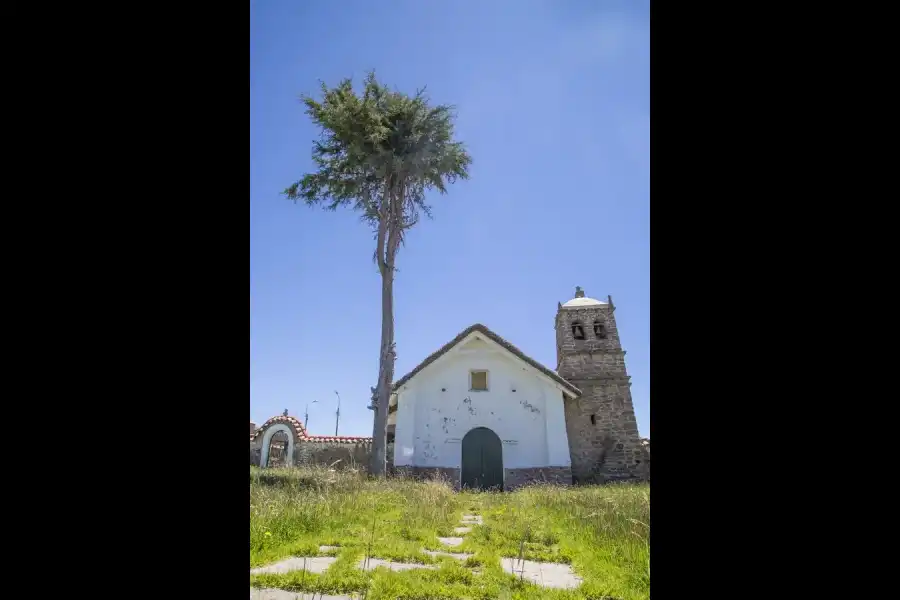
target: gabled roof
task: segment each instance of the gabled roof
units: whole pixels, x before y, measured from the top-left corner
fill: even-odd
[[[521,360],[553,380],[576,397],[581,396],[581,391],[554,372],[528,356],[520,350],[482,324],[474,324],[461,332],[453,339],[423,361],[410,372],[395,383],[392,389],[396,391],[419,373],[473,333],[478,332],[498,344]]]

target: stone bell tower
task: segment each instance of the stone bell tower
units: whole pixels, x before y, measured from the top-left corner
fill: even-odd
[[[565,409],[566,424],[571,456],[573,479],[577,482],[599,482],[628,479],[639,477],[642,470],[643,455],[630,390],[630,378],[626,372],[625,362],[615,318],[615,308],[611,295],[606,302],[587,297],[579,286],[574,299],[559,305],[555,323],[557,344],[557,371],[559,375],[580,389],[583,395],[575,400],[566,400]]]

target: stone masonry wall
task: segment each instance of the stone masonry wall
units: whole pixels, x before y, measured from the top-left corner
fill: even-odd
[[[583,392],[582,398],[566,401],[565,412],[574,481],[584,483],[643,478],[644,469],[641,465],[644,455],[638,432],[631,395],[630,380],[625,368],[625,353],[622,349],[612,305],[603,305],[578,308],[560,308],[556,320],[558,361],[557,372]],[[576,320],[582,324],[586,340],[574,339],[572,325]],[[603,324],[606,339],[599,339],[594,332],[594,322]]]
[[[294,444],[293,465],[312,465],[329,466],[336,469],[353,468],[367,469],[371,453],[371,440],[366,438],[351,438],[303,437],[294,435]],[[263,431],[250,439],[250,465],[259,466],[262,451]]]
[[[262,440],[261,436],[256,438],[251,436],[250,441],[250,466],[260,466],[261,455],[262,449]]]
[[[530,484],[543,483],[548,483],[560,485],[570,485],[572,482],[572,470],[567,467],[544,467],[540,468],[505,469],[504,491],[511,491]]]
[[[312,441],[301,440],[299,444],[295,445],[294,454],[294,465],[313,465],[328,466],[335,469],[354,468],[368,468],[371,452],[371,442],[347,443]]]

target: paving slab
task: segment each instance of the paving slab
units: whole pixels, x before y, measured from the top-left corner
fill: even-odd
[[[306,592],[292,592],[284,590],[274,589],[262,589],[250,588],[250,600],[349,600],[353,600],[361,597],[357,595],[352,596],[346,595],[322,595],[318,593]]]
[[[454,553],[437,551],[433,551],[423,550],[423,552],[433,557],[437,557],[444,556],[452,558],[463,561],[474,555],[473,554],[463,553]]]
[[[321,553],[328,552],[341,549],[340,548],[340,546],[322,545],[317,549]]]
[[[572,572],[571,565],[554,563],[545,563],[530,561],[522,561],[516,558],[501,558],[501,565],[503,570],[523,579],[544,587],[567,589],[573,589],[579,586],[583,580]]]
[[[337,557],[294,557],[266,566],[257,568],[250,570],[250,574],[273,573],[285,573],[293,571],[305,571],[313,573],[322,573],[330,567],[333,563],[337,561]]]
[[[438,541],[443,544],[449,546],[459,546],[464,542],[464,538],[458,537],[437,537]]]
[[[457,534],[465,534],[471,532],[472,528],[470,527],[457,527],[452,531]]]
[[[358,563],[358,569],[369,571],[373,570],[380,566],[385,567],[392,571],[403,571],[415,569],[434,569],[435,565],[429,565],[414,563],[408,563],[396,562],[375,558],[364,559]]]
[[[463,515],[462,520],[462,524],[470,524],[481,525],[483,524],[483,520],[482,516],[478,515]]]

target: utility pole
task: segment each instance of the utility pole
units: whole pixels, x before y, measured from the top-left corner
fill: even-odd
[[[308,409],[309,403],[306,404],[305,413],[305,417],[304,426],[307,432],[308,433],[309,433],[308,416]],[[315,404],[319,401],[315,400],[311,403]]]
[[[335,389],[335,393],[338,399],[336,415],[335,437],[337,437],[338,433],[340,413],[340,407],[341,399],[339,393]]]

